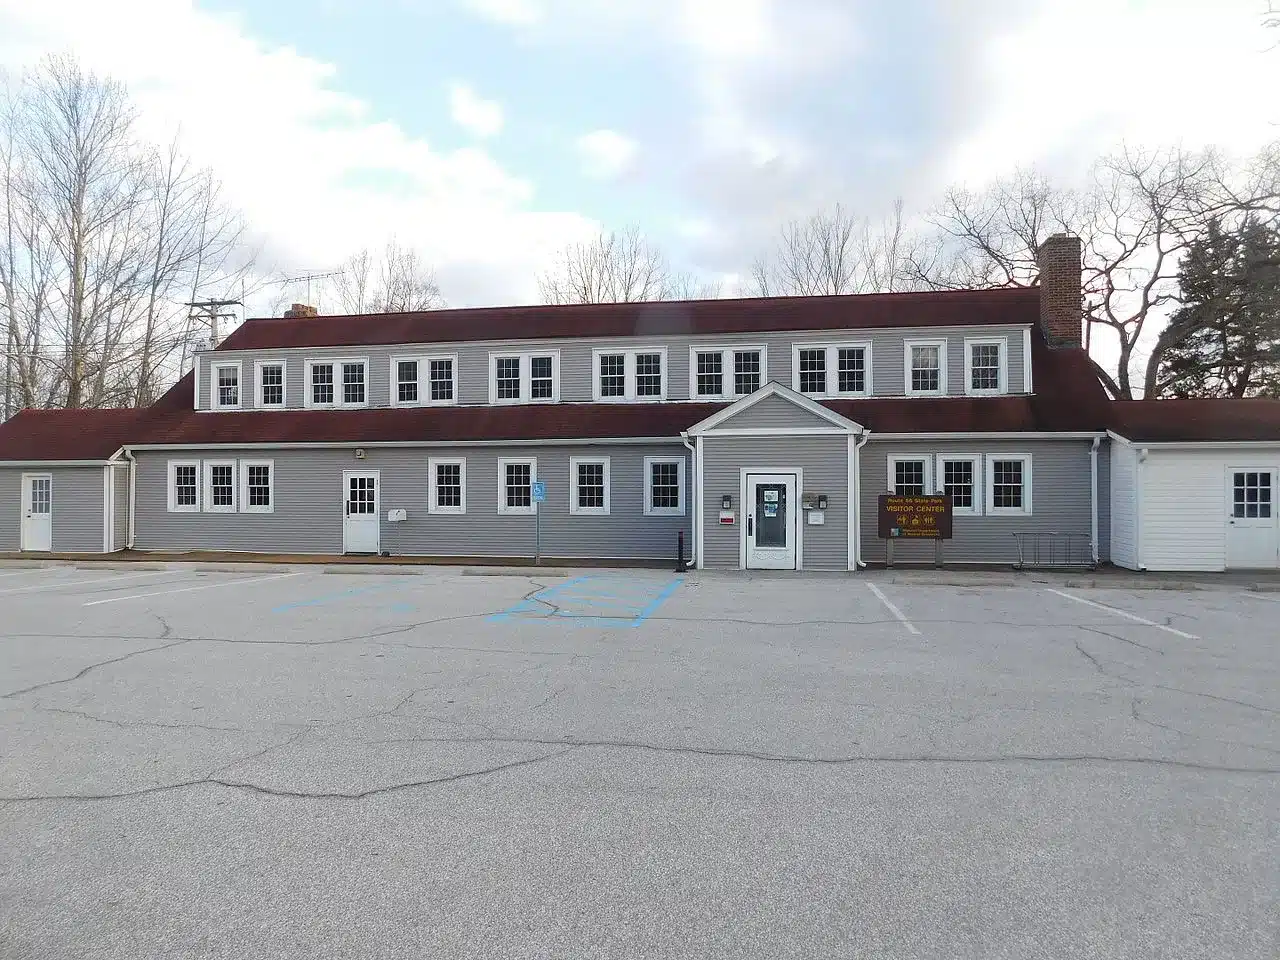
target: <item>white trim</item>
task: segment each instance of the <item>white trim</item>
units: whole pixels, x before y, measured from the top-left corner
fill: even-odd
[[[864,432],[862,436],[857,440],[856,447],[857,460],[856,465],[857,471],[852,482],[852,490],[850,512],[857,514],[857,520],[855,540],[854,566],[855,570],[865,567],[861,552],[862,540],[861,481],[860,461],[863,449],[871,437],[868,432]]]
[[[288,367],[285,358],[266,358],[254,360],[254,388],[253,407],[257,409],[274,410],[288,408]],[[279,366],[281,370],[281,402],[277,404],[266,404],[263,400],[263,384],[262,377],[263,369],[269,366]]]
[[[946,338],[916,338],[903,340],[904,395],[908,397],[944,397],[948,395],[948,342]],[[917,347],[937,347],[939,358],[939,388],[935,390],[916,390],[912,388],[913,349]]]
[[[226,448],[243,449],[333,449],[352,450],[356,448],[419,449],[470,447],[474,448],[524,446],[571,446],[680,444],[680,435],[661,437],[625,437],[565,438],[525,440],[518,439],[471,441],[374,441],[364,442],[357,440],[334,442],[251,442],[184,444],[135,444],[121,449],[125,451],[215,451]],[[84,465],[101,466],[107,461],[51,461],[49,466]],[[1,462],[5,466],[17,465]]]
[[[933,469],[933,454],[916,454],[888,455],[887,460],[887,467],[886,490],[892,494],[896,494],[896,464],[902,462],[918,462],[923,463],[924,467],[922,472],[923,490],[924,495],[930,495],[934,490],[932,473]]]
[[[695,483],[693,512],[694,534],[695,568],[705,570],[704,547],[705,507],[703,438],[699,436],[694,439],[695,450],[694,455]]]
[[[737,428],[729,427],[706,431],[703,435],[717,437],[783,437],[806,436],[844,436],[851,435],[851,431],[836,427],[781,427]]]
[[[798,467],[775,468],[771,467],[740,467],[739,511],[738,520],[740,546],[739,569],[746,570],[748,553],[746,512],[748,508],[747,479],[749,475],[769,475],[794,476],[794,509],[796,538],[795,551],[795,571],[803,571],[803,534],[805,523],[801,507],[804,485],[802,468]]]
[[[537,459],[528,457],[499,457],[498,461],[497,480],[498,491],[497,514],[502,515],[533,516],[538,510],[538,504],[532,498],[532,484],[538,480],[537,467]],[[508,506],[506,502],[506,469],[508,465],[523,465],[528,464],[530,468],[530,503],[528,507]]]
[[[235,459],[211,459],[203,461],[203,477],[204,481],[202,499],[202,511],[208,513],[237,513],[238,488],[237,463]],[[212,475],[213,467],[231,467],[231,488],[232,504],[213,506]]]
[[[1182,449],[1199,450],[1280,450],[1280,439],[1259,441],[1181,441],[1147,442],[1131,440],[1112,430],[1108,430],[1106,436],[1129,447],[1139,447],[1143,449],[1168,450],[1177,450]]]
[[[246,459],[240,461],[240,475],[239,512],[255,514],[273,514],[276,500],[274,492],[274,483],[276,475],[274,467],[274,460],[268,459]],[[249,494],[249,468],[266,466],[269,470],[268,479],[268,494],[269,502],[267,506],[251,506]]]
[[[857,547],[859,503],[857,481],[859,469],[858,460],[858,437],[850,434],[847,439],[847,474],[846,491],[847,513],[847,570],[852,571],[857,570]]]
[[[967,508],[958,508],[953,505],[953,515],[958,516],[982,516],[985,497],[983,477],[983,455],[978,453],[962,452],[937,453],[934,469],[934,489],[939,495],[944,493],[945,470],[944,463],[962,461],[971,463],[973,473],[972,506]]]
[[[1033,514],[1033,467],[1031,454],[1015,453],[986,454],[984,466],[985,508],[986,516],[1029,516]],[[995,473],[993,464],[998,461],[1021,461],[1023,465],[1023,485],[1022,494],[1023,506],[1019,508],[998,508],[994,506],[994,485]]]
[[[668,456],[648,456],[643,459],[643,516],[685,516],[688,512],[686,481],[686,466],[687,458],[681,454],[675,454]],[[657,464],[668,464],[677,463],[677,479],[680,505],[676,508],[652,506],[652,467]],[[701,446],[699,437],[699,449],[698,462],[701,463]]]
[[[1008,360],[1009,350],[1007,337],[992,336],[990,337],[965,337],[964,342],[964,380],[965,394],[969,396],[1000,396],[1008,393]],[[997,375],[998,385],[996,389],[975,389],[972,384],[972,351],[975,346],[997,346],[999,350]]]
[[[614,403],[644,403],[665,401],[669,391],[670,371],[667,346],[654,346],[645,347],[605,348],[594,348],[592,352],[592,401]],[[637,395],[637,356],[656,354],[661,357],[661,378],[659,395]],[[601,391],[600,374],[601,357],[622,355],[624,359],[624,395],[604,397]]]
[[[112,553],[113,512],[114,502],[112,476],[112,469],[104,466],[103,470],[104,478],[103,501],[103,553]]]
[[[201,460],[169,460],[166,467],[167,475],[168,503],[168,512],[175,513],[197,513],[201,511],[202,488],[202,473]],[[178,466],[193,467],[195,471],[195,503],[191,505],[177,505],[177,491],[175,479],[176,470]]]
[[[1031,327],[1025,327],[1022,332],[1023,338],[1023,393],[1030,394],[1034,393],[1033,383],[1032,345]]]
[[[759,354],[760,361],[758,390],[769,382],[768,371],[767,344],[748,344],[728,345],[691,343],[689,347],[689,388],[688,397],[691,401],[712,402],[719,400],[733,400],[750,395],[756,391],[743,394],[736,393],[736,354],[754,352]],[[697,355],[701,353],[721,354],[721,380],[722,392],[717,394],[698,394]]]
[[[610,456],[570,456],[570,488],[569,511],[570,515],[599,516],[608,516],[610,512]],[[603,465],[603,507],[581,507],[578,502],[579,486],[579,472],[577,468],[581,465]]]
[[[466,515],[467,489],[466,458],[452,457],[428,457],[428,497],[427,502],[428,514],[443,515]],[[441,506],[437,505],[438,467],[453,465],[459,466],[460,502],[459,506]]]
[[[1043,431],[1009,432],[1000,432],[912,433],[876,433],[872,439],[876,441],[939,441],[1016,440],[1091,440],[1105,435],[1099,432],[1047,432]]]
[[[197,352],[193,357],[193,409],[200,410],[199,401],[201,396],[200,383],[200,356]]]
[[[792,342],[792,391],[809,399],[833,398],[866,398],[874,395],[873,372],[873,345],[871,340],[846,341]],[[864,353],[864,377],[865,389],[861,391],[839,391],[838,386],[838,353],[840,349],[862,349]],[[801,390],[800,350],[824,350],[824,376],[826,390],[821,393],[806,393]]]
[[[458,354],[396,354],[389,357],[388,364],[388,396],[389,406],[395,408],[410,408],[434,406],[450,406],[457,405],[459,384],[458,369]],[[435,400],[431,398],[431,390],[430,367],[432,362],[448,361],[450,364],[451,400]],[[414,362],[417,366],[416,382],[417,399],[413,401],[400,401],[399,396],[400,384],[398,366],[400,362]]]
[[[512,405],[548,403],[557,403],[560,399],[560,352],[559,348],[532,350],[491,350],[488,363],[489,375],[489,404],[494,405]],[[520,380],[519,397],[499,399],[497,395],[497,362],[499,358],[507,359],[518,358]],[[552,362],[552,397],[531,399],[531,360],[536,357],[550,357]]]
[[[303,405],[305,409],[362,409],[370,406],[371,383],[369,374],[370,366],[369,357],[317,357],[304,359]],[[359,403],[348,403],[344,401],[343,366],[347,364],[361,364],[364,369],[364,401]],[[317,366],[326,366],[332,367],[332,377],[333,401],[328,403],[317,403],[313,401],[312,370]]]
[[[242,364],[238,360],[233,362],[223,361],[211,364],[210,389],[210,409],[218,411],[240,410],[244,404],[244,386]],[[233,369],[236,371],[236,402],[232,404],[222,404],[221,395],[220,371]]]
[[[0,467],[7,468],[49,468],[79,466],[109,466],[113,461],[105,460],[40,460],[6,461],[0,460]]]
[[[721,423],[744,412],[768,397],[779,396],[800,408],[840,428],[840,432],[860,432],[864,429],[861,425],[842,416],[807,396],[801,394],[775,381],[771,381],[756,392],[738,400],[689,428],[686,433],[692,436],[723,434],[732,435],[729,430],[739,429],[738,435],[778,435],[769,433],[772,428],[729,428],[723,431],[717,429]],[[789,428],[780,435],[793,435],[812,428]]]

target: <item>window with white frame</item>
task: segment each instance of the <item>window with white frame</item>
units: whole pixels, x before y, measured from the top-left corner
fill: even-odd
[[[364,359],[329,359],[323,360],[307,360],[304,365],[306,382],[305,407],[364,407],[368,405],[368,361]],[[396,387],[392,384],[393,397]]]
[[[984,339],[965,339],[965,389],[968,394],[1001,394],[1007,392],[1007,338],[986,338]]]
[[[307,361],[308,390],[307,395],[307,406],[333,406],[335,401],[334,384],[334,364],[329,362]]]
[[[395,400],[395,405],[417,405],[420,399],[419,362],[416,358],[396,358],[393,360]]]
[[[930,473],[930,457],[888,457],[888,486],[891,493],[901,496],[923,496],[932,492]]]
[[[430,458],[428,464],[428,512],[432,514],[451,514],[460,515],[466,513],[466,460],[461,458]]]
[[[537,505],[532,498],[532,484],[537,478],[536,459],[514,459],[500,458],[498,474],[499,487],[498,514],[525,514],[530,515],[536,512]]]
[[[570,496],[570,513],[576,515],[608,515],[610,511],[610,457],[571,457],[570,466],[571,489]]]
[[[1032,513],[1032,464],[1030,455],[1000,455],[987,455],[986,462],[986,511],[988,515],[1026,515]]]
[[[559,398],[559,351],[537,351],[528,353],[490,354],[490,403],[556,402]],[[455,362],[449,371],[455,376],[456,366]]]
[[[690,397],[694,399],[716,399],[747,395],[758,390],[763,381],[764,361],[764,347],[742,347],[736,348],[691,346],[690,375]]]
[[[274,462],[270,460],[242,460],[240,464],[241,483],[240,498],[240,511],[246,513],[271,513],[274,509]]]
[[[203,508],[205,512],[236,512],[236,461],[204,461],[204,489]]]
[[[366,402],[366,379],[367,365],[365,361],[343,361],[341,365],[342,375],[342,406],[363,406]]]
[[[212,402],[213,409],[238,409],[241,403],[240,398],[240,363],[232,364],[213,364],[212,369],[211,385],[213,393]]]
[[[685,512],[685,459],[678,457],[646,457],[644,461],[644,514],[652,516],[683,516]]]
[[[655,347],[624,350],[597,350],[593,352],[593,398],[597,400],[660,400],[666,397],[666,348]]]
[[[869,396],[871,392],[871,345],[867,343],[844,343],[840,344],[798,344],[793,347],[793,389],[812,397],[848,397]]]
[[[200,465],[199,461],[168,461],[168,500],[170,512],[198,512],[200,508],[199,503],[199,477]]]
[[[285,365],[283,361],[257,361],[256,366],[258,407],[263,408],[278,408],[285,406]]]
[[[429,380],[429,400],[433,403],[455,403],[457,396],[457,363],[455,357],[432,357],[427,359]]]
[[[905,381],[907,396],[928,395],[944,395],[947,389],[946,374],[946,340],[907,340],[905,344],[904,356],[905,362]]]
[[[981,513],[981,496],[979,484],[980,470],[980,456],[939,455],[937,473],[937,491],[952,497],[953,513],[959,515],[977,515]]]

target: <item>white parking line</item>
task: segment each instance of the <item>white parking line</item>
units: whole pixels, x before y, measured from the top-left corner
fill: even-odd
[[[873,583],[868,581],[866,585],[880,601],[905,627],[910,634],[920,636],[921,632],[887,596]]]
[[[153,576],[158,576],[172,571],[161,570],[113,577],[74,581],[56,581],[0,591],[0,595],[13,594],[60,587],[90,585]]]
[[[40,572],[49,568],[38,568],[27,568],[12,572],[0,574],[0,578],[5,578],[24,575],[32,573]]]
[[[1254,592],[1245,592],[1241,595],[1255,599],[1273,602],[1280,602],[1280,596],[1273,594]]]
[[[1197,636],[1153,621],[1115,607],[1090,600],[1052,588],[1046,588],[1049,592],[1070,600],[1105,611],[1141,624],[1154,627],[1185,639],[1196,640],[1201,639]]]
[[[124,601],[189,592],[225,587],[250,584],[301,576],[302,572],[297,572],[258,578],[239,579],[218,583],[133,595],[129,595],[86,602],[83,606],[93,606]]]

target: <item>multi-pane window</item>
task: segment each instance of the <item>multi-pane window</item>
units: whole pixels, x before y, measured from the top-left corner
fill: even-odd
[[[171,465],[171,480],[172,484],[171,509],[180,510],[194,510],[198,508],[198,473],[199,467],[197,463],[181,463]]]
[[[837,388],[840,393],[864,393],[866,388],[866,350],[862,347],[843,347],[837,349]]]
[[[1232,517],[1246,519],[1250,518],[1267,519],[1272,517],[1273,501],[1272,476],[1270,471],[1250,471],[1233,471],[1232,481],[1233,492]]]
[[[807,348],[798,351],[799,389],[801,393],[812,394],[825,394],[827,389],[826,368],[826,349],[820,349]]]
[[[209,511],[222,512],[235,511],[235,473],[236,467],[234,463],[206,462],[206,486],[205,509]]]
[[[906,344],[908,394],[939,394],[945,392],[945,375],[943,364],[946,344],[939,342],[910,342]]]
[[[975,512],[976,504],[975,495],[976,483],[975,468],[976,460],[971,458],[961,459],[950,459],[942,458],[941,463],[941,480],[942,492],[952,498],[953,510],[959,512]]]
[[[499,505],[499,513],[534,513],[535,505],[532,499],[532,484],[536,475],[536,462],[531,460],[499,460],[499,474],[501,485]]]
[[[741,350],[734,352],[734,393],[740,396],[751,394],[760,388],[762,380],[762,363],[761,350]]]
[[[419,365],[417,360],[399,360],[396,364],[397,397],[398,403],[407,404],[417,403],[419,398]]]
[[[871,345],[867,343],[839,343],[835,344],[806,344],[793,346],[793,388],[802,393],[817,397],[866,396],[871,393]]]
[[[429,463],[429,500],[428,505],[430,513],[455,514],[465,513],[465,461],[460,459],[442,459],[430,458]]]
[[[626,391],[626,377],[625,373],[626,359],[625,354],[601,354],[599,358],[599,393],[602,398],[616,398],[625,397]]]
[[[660,397],[662,393],[662,377],[663,355],[659,353],[638,353],[635,360],[636,370],[636,383],[635,392],[637,397]]]
[[[366,368],[364,362],[344,362],[342,366],[343,388],[343,405],[364,405],[366,395]]]
[[[216,406],[220,408],[238,407],[240,403],[240,370],[239,365],[215,365],[214,370],[216,381]]]
[[[571,466],[573,487],[570,500],[571,514],[607,514],[609,510],[609,460],[605,458],[597,459],[571,458]]]
[[[491,356],[491,402],[516,402],[557,401],[558,352]]]
[[[890,460],[891,473],[894,493],[900,496],[924,496],[928,492],[928,464],[926,460],[917,458],[897,458]]]
[[[316,405],[331,405],[334,401],[334,366],[330,363],[315,363],[310,366],[310,388],[311,404]]]
[[[723,354],[720,350],[711,352],[697,352],[696,357],[696,395],[701,396],[720,396],[724,393],[723,380]]]
[[[967,344],[968,375],[968,388],[970,392],[979,393],[1003,392],[1004,388],[1003,378],[1003,341],[974,341]]]
[[[554,394],[553,360],[551,356],[541,355],[530,357],[530,395],[532,399],[551,399]]]
[[[496,362],[496,384],[497,398],[501,400],[520,399],[521,376],[520,372],[521,362],[520,357],[497,357]]]
[[[430,399],[434,402],[451,402],[455,399],[454,392],[454,362],[452,358],[430,359],[429,365]]]
[[[990,456],[987,462],[987,513],[1031,513],[1030,472],[1030,457]]]
[[[284,363],[264,363],[259,366],[259,406],[268,407],[283,406],[285,401],[284,390]]]
[[[662,399],[666,393],[665,373],[666,353],[664,347],[624,351],[598,350],[593,353],[595,377],[593,396],[595,400],[613,400]]]
[[[269,461],[250,462],[245,460],[241,465],[243,473],[242,508],[245,512],[271,512],[273,508],[273,485],[272,481],[273,463]]]
[[[648,515],[684,515],[683,489],[684,485],[684,459],[645,458],[645,498],[644,513]]]

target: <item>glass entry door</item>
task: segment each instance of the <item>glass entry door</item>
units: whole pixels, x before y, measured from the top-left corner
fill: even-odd
[[[796,497],[797,477],[793,474],[748,474],[746,488],[745,567],[757,569],[797,569],[797,506]]]

